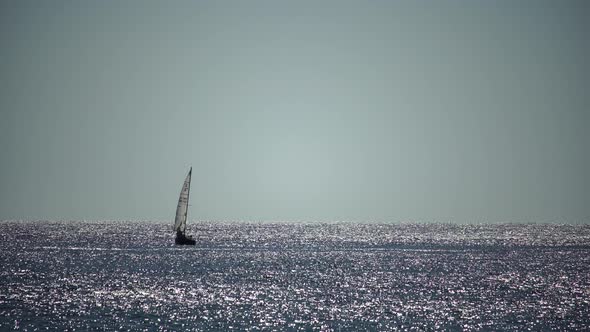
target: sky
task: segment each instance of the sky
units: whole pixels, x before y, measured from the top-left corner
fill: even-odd
[[[173,220],[180,189],[189,167],[193,167],[189,220],[337,221],[546,222],[590,223],[590,86],[589,3],[585,1],[101,1],[18,1],[0,2],[0,219]]]

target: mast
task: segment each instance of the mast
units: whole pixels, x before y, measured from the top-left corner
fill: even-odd
[[[189,177],[188,181],[187,200],[186,205],[187,203],[187,207],[185,211],[184,222],[182,226],[183,226],[182,232],[184,235],[186,228],[187,217],[188,211],[189,202],[190,192],[190,187],[192,176],[192,167],[191,165],[188,176]]]

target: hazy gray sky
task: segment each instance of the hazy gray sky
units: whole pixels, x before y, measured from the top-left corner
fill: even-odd
[[[236,220],[491,221],[549,221],[590,222],[589,46],[590,6],[588,1],[75,1],[15,1],[0,2],[0,218],[173,219],[179,192],[189,166],[193,165],[192,203],[188,219]]]

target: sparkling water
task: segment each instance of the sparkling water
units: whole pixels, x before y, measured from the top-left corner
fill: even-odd
[[[331,223],[220,223],[190,222],[188,233],[194,235],[198,245],[187,247],[175,246],[170,224],[145,222],[48,222],[0,221],[0,330],[197,330],[201,331],[258,330],[354,331],[359,330],[539,330],[590,331],[590,225],[520,224],[474,225],[397,223],[393,224]]]

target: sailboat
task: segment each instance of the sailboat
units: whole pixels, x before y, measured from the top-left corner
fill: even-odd
[[[185,234],[186,228],[187,215],[189,198],[192,167],[191,167],[182,187],[180,194],[176,211],[175,221],[174,226],[174,231],[176,232],[175,245],[195,245],[196,241],[192,237]]]

